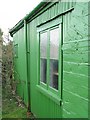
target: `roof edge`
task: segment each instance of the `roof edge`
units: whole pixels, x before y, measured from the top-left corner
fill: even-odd
[[[17,31],[22,27],[24,26],[24,20],[26,20],[27,21],[29,17],[31,17],[32,15],[33,17],[35,16],[35,12],[39,11],[40,8],[43,7],[46,4],[51,2],[46,2],[44,0],[38,4],[30,13],[20,20],[13,28],[11,28],[9,31],[10,35],[13,36],[13,34]],[[34,16],[33,16],[34,15]]]

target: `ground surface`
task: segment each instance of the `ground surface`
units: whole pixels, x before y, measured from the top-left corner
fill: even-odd
[[[12,95],[12,93],[8,86],[4,86],[6,87],[3,87],[2,92],[2,116],[3,120],[5,118],[9,119],[7,118],[33,118],[32,114],[31,113],[28,117],[27,114],[27,109],[24,104],[22,104],[18,103],[18,102],[15,97],[15,95]]]

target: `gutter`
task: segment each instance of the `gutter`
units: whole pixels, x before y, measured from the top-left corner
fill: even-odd
[[[13,37],[13,34],[17,31],[24,26],[24,20],[27,21],[27,20],[32,18],[33,17],[42,9],[43,9],[43,8],[45,5],[51,3],[49,2],[44,2],[44,0],[41,2],[40,2],[38,6],[34,8],[36,9],[33,10],[27,15],[22,19],[11,29],[10,28],[9,34],[10,32],[11,37]]]
[[[26,78],[27,90],[28,96],[27,100],[28,98],[27,105],[28,111],[27,112],[31,111],[30,105],[31,106],[30,98],[30,94],[29,89],[30,91],[30,85],[27,83],[31,82],[29,81],[28,72],[28,62],[27,49],[27,43],[28,45],[27,40],[27,24],[25,19],[24,21],[24,38],[25,44],[25,48],[26,54],[25,52],[26,56],[25,55],[26,59],[26,74],[27,72]]]

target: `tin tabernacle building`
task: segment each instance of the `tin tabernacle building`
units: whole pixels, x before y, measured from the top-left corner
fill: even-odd
[[[10,31],[11,36],[13,37],[14,45],[14,62],[15,80],[17,81],[16,90],[17,94],[23,99],[25,104],[29,107],[31,112],[38,118],[88,118],[88,61],[88,45],[90,48],[90,43],[88,31],[88,19],[89,15],[88,10],[88,2],[64,2],[62,0],[55,2],[42,2],[31,12],[17,23]]]

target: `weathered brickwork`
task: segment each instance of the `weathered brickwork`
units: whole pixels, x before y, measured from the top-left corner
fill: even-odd
[[[2,62],[1,64],[2,58],[2,42],[0,37],[0,118],[1,120],[2,112],[2,74],[1,76],[2,68]]]
[[[2,42],[0,40],[0,60],[2,57]]]

